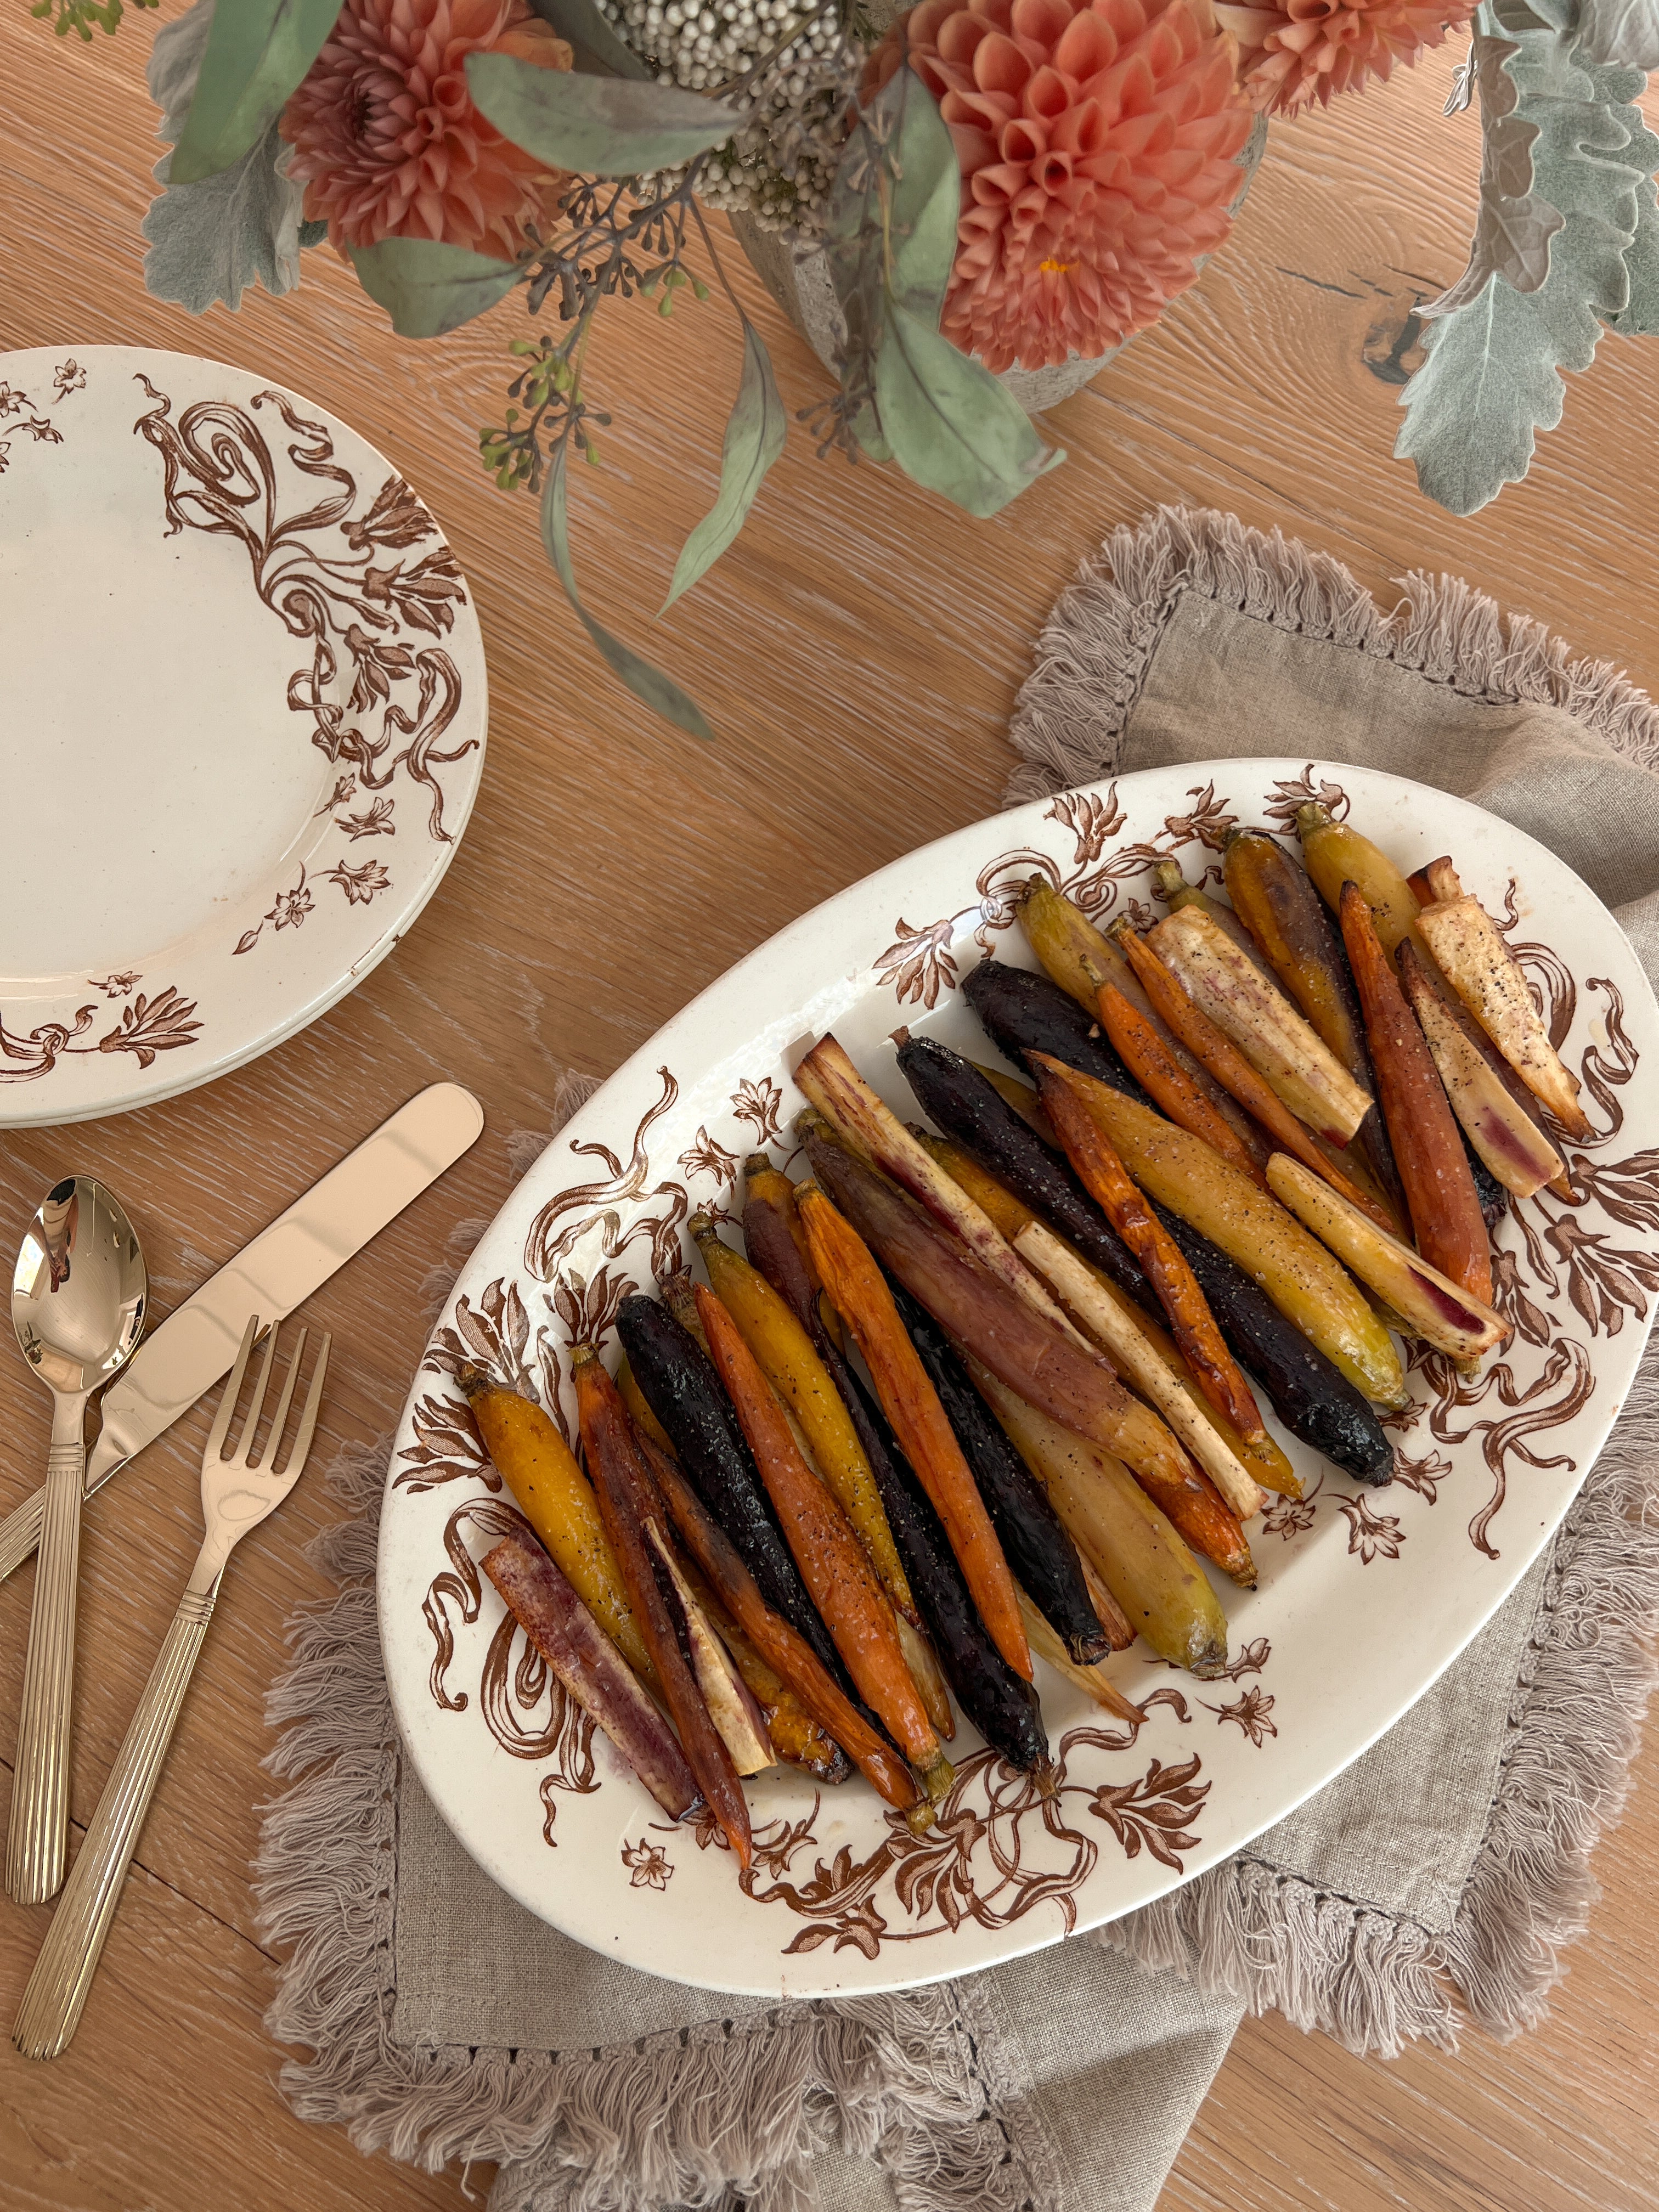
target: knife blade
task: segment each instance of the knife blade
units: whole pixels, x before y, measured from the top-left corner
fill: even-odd
[[[359,1251],[471,1146],[484,1127],[478,1100],[459,1085],[444,1081],[425,1089],[392,1115],[197,1291],[157,1328],[103,1395],[101,1431],[88,1462],[83,1494],[88,1498],[231,1369],[249,1312],[279,1322]],[[0,1522],[0,1582],[34,1551],[39,1540],[46,1494],[41,1488]]]

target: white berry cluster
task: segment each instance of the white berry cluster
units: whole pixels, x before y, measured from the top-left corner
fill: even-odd
[[[845,100],[863,52],[843,33],[834,2],[814,11],[812,0],[715,0],[702,6],[669,0],[600,0],[606,15],[627,44],[650,65],[659,80],[702,92],[732,85],[795,29],[797,33],[751,87],[727,97],[749,114],[744,126],[712,155],[702,171],[698,194],[710,207],[750,216],[763,230],[814,235],[822,228],[844,131]],[[678,180],[676,172],[654,180],[665,185]]]

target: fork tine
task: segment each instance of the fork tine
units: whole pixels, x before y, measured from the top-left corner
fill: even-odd
[[[232,1458],[245,1467],[249,1465],[276,1351],[278,1330],[274,1323],[267,1333],[264,1351],[245,1424]]]
[[[221,1399],[206,1447],[206,1456],[210,1459],[220,1455],[241,1388],[251,1352],[258,1326],[258,1315],[250,1314],[242,1337],[236,1359]]]
[[[262,1465],[275,1469],[283,1431],[308,1337],[308,1330],[302,1327],[289,1358],[282,1392],[269,1429]]]
[[[302,1471],[313,1437],[331,1346],[331,1335],[325,1331],[298,1427],[285,1472],[289,1480],[296,1479]],[[297,1370],[298,1356],[296,1352],[295,1365]]]

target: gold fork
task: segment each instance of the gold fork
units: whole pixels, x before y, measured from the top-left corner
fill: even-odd
[[[214,1608],[226,1562],[236,1542],[278,1505],[301,1473],[313,1439],[332,1340],[325,1334],[286,1462],[278,1471],[280,1447],[307,1339],[301,1328],[262,1453],[252,1451],[276,1348],[277,1330],[270,1327],[250,1407],[235,1449],[227,1456],[225,1443],[258,1328],[258,1316],[250,1316],[204,1451],[201,1488],[206,1534],[187,1584],[60,1898],[22,1999],[12,2039],[24,2056],[42,2060],[60,2055],[73,2036]]]

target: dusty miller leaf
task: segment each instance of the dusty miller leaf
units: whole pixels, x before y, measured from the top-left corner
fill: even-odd
[[[529,0],[533,10],[572,46],[575,69],[586,73],[647,79],[652,75],[644,60],[623,42],[593,0]]]
[[[1522,51],[1516,43],[1486,33],[1477,21],[1472,37],[1471,59],[1481,100],[1482,151],[1479,207],[1468,267],[1461,278],[1442,295],[1418,310],[1424,321],[1443,316],[1475,300],[1493,272],[1499,273],[1519,291],[1535,291],[1548,276],[1550,241],[1565,220],[1559,210],[1534,191],[1533,148],[1539,133],[1538,122],[1516,112],[1520,92],[1504,64]]]
[[[194,182],[228,168],[263,139],[320,51],[340,12],[339,0],[231,0],[214,15],[188,114],[173,158],[173,175],[180,183]]]
[[[368,248],[353,248],[351,257],[363,289],[389,313],[395,333],[422,339],[445,335],[493,307],[515,284],[521,272],[514,264],[453,245],[410,238],[387,238]]]
[[[1065,459],[1062,451],[1048,449],[1012,394],[981,364],[959,350],[935,328],[890,297],[886,302],[881,344],[876,361],[875,398],[880,428],[897,462],[913,479],[981,519],[995,514],[1042,473]]]
[[[738,535],[764,477],[784,448],[787,417],[767,349],[746,314],[743,319],[744,349],[738,392],[725,432],[720,484],[714,506],[690,532],[678,559],[662,613],[696,584]]]
[[[1636,236],[1625,258],[1630,283],[1630,296],[1625,309],[1613,320],[1611,327],[1621,336],[1659,335],[1659,197],[1652,176],[1644,176],[1638,186],[1638,217]]]
[[[568,444],[562,442],[553,454],[544,488],[540,513],[543,541],[569,602],[598,650],[620,679],[642,701],[690,734],[712,742],[714,734],[696,705],[678,684],[601,626],[584,608],[577,591],[568,545],[566,471]]]
[[[278,166],[287,150],[274,122],[239,162],[194,183],[172,183],[173,155],[165,155],[153,173],[164,190],[150,203],[141,228],[151,245],[144,260],[144,282],[151,294],[201,314],[219,301],[235,310],[244,290],[257,282],[275,296],[298,284],[303,188],[282,174]],[[184,127],[211,27],[215,0],[196,0],[196,6],[157,33],[147,70],[150,94],[163,112],[158,136],[175,144]]]
[[[1659,68],[1659,0],[1579,0],[1577,27],[1583,51],[1589,58],[1598,64],[1618,64],[1650,72]]]
[[[1588,368],[1601,328],[1625,312],[1632,288],[1625,257],[1637,234],[1642,153],[1622,115],[1640,77],[1629,70],[1585,68],[1566,40],[1551,30],[1518,27],[1511,11],[1504,25],[1522,50],[1507,65],[1520,91],[1522,112],[1540,126],[1533,153],[1537,190],[1564,214],[1565,224],[1552,242],[1548,276],[1537,290],[1523,295],[1494,273],[1474,300],[1431,325],[1425,341],[1427,357],[1401,395],[1407,416],[1394,450],[1416,464],[1420,489],[1454,513],[1470,514],[1526,474],[1539,431],[1559,422],[1564,401],[1561,371]]]
[[[552,167],[589,176],[625,178],[677,167],[729,137],[744,118],[724,104],[668,84],[544,70],[510,54],[475,52],[467,58],[466,76],[472,99],[482,113],[512,142]]]

